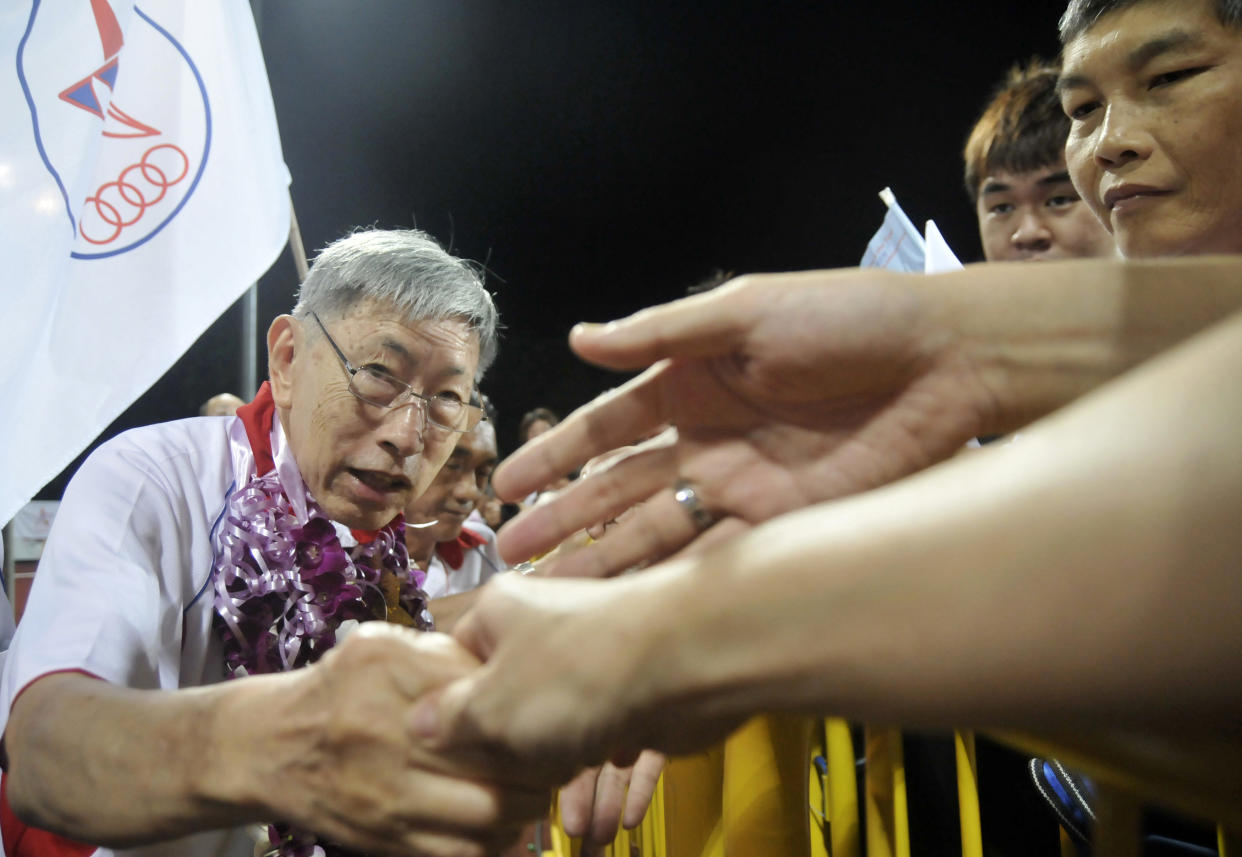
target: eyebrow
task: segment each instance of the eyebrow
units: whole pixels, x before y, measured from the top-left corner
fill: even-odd
[[[1043,177],[1036,182],[1037,186],[1042,187],[1072,182],[1067,170],[1061,170]],[[992,194],[1008,192],[1013,189],[1011,185],[996,181],[991,181],[984,185],[980,192],[980,197]]]
[[[1038,180],[1037,185],[1043,187],[1058,184],[1070,182],[1071,180],[1067,170],[1061,170],[1050,174]]]
[[[1147,42],[1132,51],[1127,58],[1127,66],[1133,71],[1137,71],[1154,59],[1163,54],[1180,49],[1201,47],[1206,40],[1202,33],[1178,29],[1171,31]]]
[[[394,339],[386,338],[380,342],[380,347],[385,350],[389,350],[394,352],[400,357],[404,359],[408,362],[415,363],[417,362],[411,352],[403,345]]]
[[[407,363],[417,367],[420,361],[409,349],[395,339],[386,338],[379,343],[382,349],[394,352]],[[442,375],[457,377],[466,373],[465,367],[458,365],[446,368]]]
[[[1125,65],[1130,72],[1136,72],[1161,55],[1182,49],[1193,49],[1201,46],[1207,41],[1201,32],[1179,29],[1174,29],[1145,42],[1130,52],[1125,59]],[[1068,90],[1090,86],[1091,80],[1083,75],[1070,74],[1061,76],[1057,81],[1056,90],[1059,95]]]

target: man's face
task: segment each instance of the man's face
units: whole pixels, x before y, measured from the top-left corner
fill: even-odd
[[[1116,254],[1112,237],[1087,206],[1082,203],[1062,163],[1028,172],[1013,172],[1002,169],[993,170],[981,183],[976,209],[982,245],[987,262],[1032,261],[1090,257],[1108,257]]]
[[[1186,0],[1172,4],[1148,0],[1109,14],[1066,46],[1061,81],[1063,107],[1072,120],[1066,151],[1069,170],[1082,197],[1112,232],[1126,257],[1242,251],[1242,30],[1223,26],[1217,19],[1213,0]]]
[[[435,520],[435,525],[424,530],[438,542],[450,541],[457,538],[465,521],[481,498],[498,460],[495,431],[490,422],[481,422],[472,432],[456,435],[457,442],[444,465],[424,494],[413,501],[406,510],[406,518],[411,524]]]
[[[282,316],[269,331],[269,359],[274,397],[300,471],[313,496],[330,518],[354,528],[373,529],[384,525],[424,491],[453,448],[457,435],[428,423],[424,405],[418,401],[387,410],[358,400],[349,390],[349,375],[317,325]],[[364,301],[341,318],[323,318],[327,330],[353,366],[380,368],[424,395],[452,395],[469,402],[478,358],[478,339],[463,320],[404,322],[392,308]]]

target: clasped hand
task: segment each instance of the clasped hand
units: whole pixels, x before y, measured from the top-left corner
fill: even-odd
[[[447,634],[412,632],[379,622],[362,624],[311,670],[302,671],[294,734],[314,736],[283,770],[285,793],[306,796],[286,809],[288,822],[353,849],[376,854],[491,854],[513,842],[525,822],[547,816],[553,790],[577,775],[560,799],[567,832],[610,841],[622,817],[631,826],[641,820],[663,761],[651,756],[639,768],[639,784],[626,805],[630,766],[608,764],[577,773],[581,765],[546,766],[516,763],[514,755],[470,744],[431,748],[417,732],[415,705],[447,684],[473,675],[482,666],[476,656]]]

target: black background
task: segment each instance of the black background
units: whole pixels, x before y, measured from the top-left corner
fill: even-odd
[[[889,3],[461,2],[457,0],[253,0],[298,215],[308,254],[358,225],[419,226],[461,255],[484,263],[506,328],[499,359],[483,386],[500,409],[501,452],[511,451],[521,413],[538,404],[566,413],[622,379],[579,363],[565,347],[565,333],[578,320],[607,320],[671,298],[716,272],[776,271],[855,265],[885,212],[876,192],[888,184],[916,223],[933,217],[964,262],[980,258],[972,210],[961,186],[960,145],[991,89],[1011,63],[1056,50],[1055,25],[1064,3]],[[211,326],[179,362],[99,438],[137,425],[194,415],[207,396],[240,387],[241,308],[236,305]],[[259,284],[260,336],[271,318],[292,306],[296,275],[287,249]],[[56,499],[77,462],[38,496]]]

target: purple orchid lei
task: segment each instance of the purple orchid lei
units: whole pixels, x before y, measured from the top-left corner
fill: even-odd
[[[374,539],[345,550],[331,522],[308,494],[307,499],[308,521],[298,521],[275,470],[252,478],[229,497],[215,543],[214,586],[215,626],[222,640],[227,679],[293,670],[319,660],[336,642],[341,623],[351,620],[361,622],[384,616],[387,606],[379,584],[385,569],[393,574],[399,583],[399,602],[421,631],[433,628],[422,587],[426,573],[410,566],[404,539],[404,525],[399,519],[378,531]],[[315,855],[342,855],[350,853],[283,824],[269,826],[272,854],[281,857],[311,857]]]

